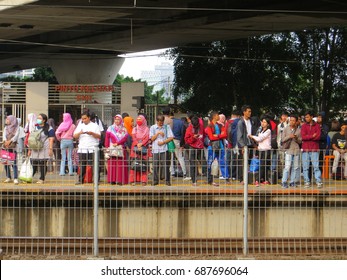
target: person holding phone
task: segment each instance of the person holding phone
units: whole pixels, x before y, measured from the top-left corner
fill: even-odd
[[[83,184],[83,180],[86,173],[86,166],[88,165],[93,166],[93,155],[95,150],[99,145],[99,141],[101,138],[101,134],[99,126],[95,123],[91,122],[91,117],[89,111],[81,114],[81,120],[75,130],[73,136],[75,139],[79,141],[78,148],[79,159],[80,167],[79,180],[74,184],[78,185]]]

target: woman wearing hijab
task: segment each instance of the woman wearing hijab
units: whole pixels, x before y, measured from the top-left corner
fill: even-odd
[[[105,145],[106,149],[110,151],[110,157],[106,164],[108,164],[107,179],[109,183],[122,185],[128,183],[128,166],[126,158],[126,154],[125,145],[128,137],[128,133],[126,129],[123,124],[122,116],[118,114],[114,119],[114,124],[108,127],[107,132],[106,130]]]
[[[28,140],[30,133],[36,129],[36,122],[37,118],[35,114],[33,113],[32,113],[28,114],[28,115],[26,124],[24,128],[24,133],[25,131],[26,135],[24,142],[25,147],[28,147]]]
[[[55,134],[58,141],[60,141],[61,157],[60,171],[59,175],[61,176],[65,176],[65,170],[66,160],[68,161],[68,165],[69,175],[73,177],[72,151],[73,153],[73,151],[74,146],[73,141],[73,134],[76,127],[73,123],[70,113],[64,113],[63,116],[63,121],[59,126]]]
[[[20,169],[22,162],[22,157],[24,149],[24,145],[25,135],[24,129],[21,125],[22,121],[21,118],[17,118],[19,134],[18,133],[17,148],[17,160],[18,168]]]
[[[53,147],[55,134],[53,128],[47,123],[48,119],[46,115],[42,113],[38,115],[36,122],[36,130],[40,130],[40,140],[43,144],[43,147],[40,149],[33,149],[29,150],[28,156],[30,156],[32,160],[33,170],[33,175],[37,172],[38,168],[40,171],[40,177],[36,184],[43,184],[45,180],[45,176],[47,171],[47,163],[49,159],[53,157]]]
[[[128,115],[127,116],[123,118],[124,122],[124,125],[128,133],[128,136],[126,144],[125,144],[128,150],[131,149],[132,145],[132,138],[133,122],[134,122],[133,118]]]
[[[3,148],[10,152],[15,154],[15,158],[14,162],[12,166],[13,168],[14,184],[18,185],[18,176],[17,157],[17,153],[16,149],[19,136],[18,122],[16,117],[12,115],[10,115],[6,117],[5,125],[6,124],[3,134],[3,139],[5,140],[3,144]],[[3,182],[7,183],[11,182],[11,166],[7,164],[5,165],[6,177],[7,177],[5,181]]]
[[[132,137],[133,141],[131,149],[131,153],[130,156],[132,160],[136,159],[147,162],[148,160],[148,151],[146,147],[149,143],[149,130],[146,119],[143,115],[139,115],[136,120],[136,126],[132,130]],[[143,187],[147,184],[148,180],[148,170],[142,171],[130,170],[130,177],[129,182],[134,186],[136,182],[141,182]]]

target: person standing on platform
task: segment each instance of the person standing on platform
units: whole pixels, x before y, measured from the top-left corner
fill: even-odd
[[[191,117],[191,122],[186,131],[184,139],[186,144],[189,145],[189,153],[190,169],[190,173],[193,187],[197,185],[198,167],[198,162],[203,163],[204,159],[204,127],[200,122],[198,116]]]
[[[184,147],[180,145],[182,144],[180,143],[184,143],[184,137],[185,125],[182,119],[174,118],[172,119],[173,123],[173,127],[172,131],[174,136],[175,150],[174,155],[175,155],[182,170],[183,174],[183,180],[190,180],[191,178],[187,176],[187,172],[184,155]],[[171,158],[171,162],[170,171],[172,176],[177,175],[178,177],[178,171],[177,162],[173,163],[175,159],[173,155]]]
[[[2,148],[11,153],[14,153],[15,155],[14,163],[12,164],[14,181],[13,181],[16,186],[19,182],[18,181],[18,176],[17,155],[17,144],[19,136],[19,132],[20,132],[17,118],[12,115],[10,115],[6,117],[5,123],[6,125],[4,129],[3,136],[4,141],[2,147]],[[6,172],[6,179],[3,183],[7,183],[11,182],[11,165],[7,164],[5,164],[4,168]]]
[[[311,161],[317,186],[319,188],[323,187],[321,176],[321,172],[319,168],[319,144],[321,132],[321,128],[313,119],[314,116],[312,111],[307,111],[305,115],[305,122],[302,126],[301,130],[302,138],[302,160],[304,180],[304,188],[310,188],[311,184],[309,174],[309,166]]]
[[[225,127],[218,123],[220,117],[219,116],[218,112],[214,111],[210,113],[210,124],[206,127],[205,132],[207,135],[209,140],[209,144],[207,148],[208,150],[208,157],[207,161],[208,171],[208,184],[214,186],[219,186],[219,184],[213,182],[212,168],[212,163],[216,158],[219,164],[219,168],[223,170],[223,168],[226,175],[228,179],[229,177],[228,170],[226,165],[225,158],[220,157],[222,153],[221,151],[225,149],[223,142],[223,140],[227,138],[226,130]],[[223,154],[225,155],[225,151]]]
[[[242,183],[243,181],[243,159],[244,149],[246,146],[250,148],[252,148],[253,143],[252,142],[248,135],[252,134],[252,128],[251,119],[250,121],[252,110],[251,112],[251,107],[248,105],[243,105],[241,109],[242,113],[242,117],[240,119],[237,124],[237,145],[239,149],[238,162],[237,166],[238,168],[238,177],[240,182]]]
[[[65,172],[66,160],[68,161],[68,167],[69,175],[72,176],[74,175],[72,160],[72,154],[74,146],[73,141],[73,134],[75,130],[76,126],[73,123],[70,113],[64,113],[63,116],[63,121],[59,126],[56,131],[56,137],[59,142],[60,140],[61,158],[60,170],[59,175],[61,176],[65,176]]]
[[[18,133],[17,146],[17,165],[19,170],[20,170],[23,160],[23,154],[25,146],[24,147],[25,135],[24,129],[21,125],[22,121],[21,118],[17,118],[19,134]]]
[[[149,155],[149,151],[147,147],[149,143],[149,130],[146,119],[143,115],[139,115],[136,120],[136,126],[132,130],[132,144],[130,156],[131,160],[135,160],[135,159],[139,160],[141,164],[147,164],[148,159]],[[131,168],[130,173],[129,182],[134,186],[137,182],[141,182],[142,186],[147,185],[148,179],[148,168],[146,171],[140,170],[142,171],[132,170]]]
[[[28,148],[28,139],[30,135],[30,133],[36,129],[36,122],[37,118],[35,114],[33,113],[29,113],[28,115],[26,124],[24,128],[24,131],[26,135],[25,137],[24,144],[25,148]]]
[[[124,123],[124,125],[128,133],[128,135],[127,142],[125,144],[127,151],[130,151],[132,146],[132,132],[134,125],[134,119],[127,114],[128,113],[123,113],[122,116]],[[126,116],[123,116],[124,115]]]
[[[345,134],[347,127],[347,122],[343,122],[340,129],[340,132],[335,134],[332,139],[332,144],[334,159],[332,170],[332,175],[333,179],[336,178],[337,169],[340,162],[341,156],[344,160],[344,175],[343,175],[344,179],[347,179],[347,147],[346,143],[347,143]],[[342,174],[339,174],[339,176],[342,176]]]
[[[289,185],[291,187],[295,187],[297,178],[299,178],[300,174],[300,166],[299,162],[301,149],[300,151],[302,141],[301,134],[301,129],[298,125],[298,116],[292,114],[290,117],[289,125],[284,128],[281,138],[281,146],[285,154],[285,166],[283,171],[282,182],[282,188],[288,188],[288,183],[287,181],[289,177],[289,173],[291,172],[290,180]]]
[[[127,142],[128,134],[126,129],[123,124],[122,116],[118,114],[114,118],[114,124],[108,127],[105,138],[105,147],[109,152],[110,157],[107,162],[108,166],[107,165],[108,170],[107,175],[107,181],[112,184],[122,185],[127,184],[129,179],[128,174],[128,163],[126,155],[125,143]]]
[[[260,163],[259,164],[259,180],[254,182],[254,183],[258,188],[259,184],[259,183],[263,185],[268,185],[269,184],[269,180],[267,178],[267,173],[269,169],[270,171],[271,162],[270,158],[271,152],[271,134],[270,119],[262,116],[261,121],[261,130],[258,135],[248,135],[249,138],[252,139],[258,144],[259,158]]]
[[[81,120],[78,124],[74,132],[74,137],[78,142],[78,150],[80,169],[78,180],[75,185],[83,184],[87,166],[93,166],[93,155],[95,150],[99,145],[99,143],[101,136],[99,125],[91,121],[91,117],[89,112],[84,112],[81,116]]]
[[[33,175],[40,169],[40,177],[36,184],[44,184],[45,178],[47,171],[47,163],[49,159],[53,157],[53,147],[55,135],[53,128],[47,123],[48,119],[47,115],[42,113],[37,116],[36,124],[37,123],[35,131],[40,131],[40,135],[38,140],[43,143],[43,148],[30,147],[30,135],[29,138],[29,151],[28,156],[31,157],[33,168]],[[31,131],[31,136],[33,133]]]
[[[164,115],[158,115],[156,118],[157,124],[151,126],[150,131],[150,138],[152,142],[153,164],[153,185],[159,185],[159,170],[160,166],[163,166],[166,184],[167,186],[171,186],[170,173],[170,156],[167,145],[169,142],[173,140],[174,136],[171,129],[170,125],[164,125],[164,119],[165,119]]]

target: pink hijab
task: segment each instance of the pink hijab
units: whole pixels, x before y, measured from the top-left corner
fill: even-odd
[[[71,126],[73,122],[72,118],[71,117],[70,113],[64,113],[63,116],[63,122],[61,123],[56,131],[56,133],[60,134],[59,133],[67,131]]]
[[[141,119],[142,123],[142,125],[140,126],[136,124],[136,126],[132,131],[132,135],[137,139],[142,139],[147,135],[148,137],[149,133],[149,128],[148,128],[146,119],[143,115],[139,115],[137,118],[137,119]]]

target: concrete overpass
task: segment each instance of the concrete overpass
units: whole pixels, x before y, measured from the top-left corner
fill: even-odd
[[[347,25],[347,4],[345,0],[309,0],[305,1],[251,0],[218,1],[202,0],[163,0],[159,1],[149,0],[38,0],[0,0],[0,73],[42,66],[52,66],[58,77],[73,69],[78,75],[71,77],[74,81],[89,69],[95,70],[104,68],[108,70],[101,75],[111,75],[119,70],[123,60],[115,62],[118,55],[133,52],[177,46],[195,42],[240,38],[283,31],[293,31],[308,28]],[[86,76],[82,80],[89,80],[90,77]],[[63,82],[68,82],[65,77]]]

